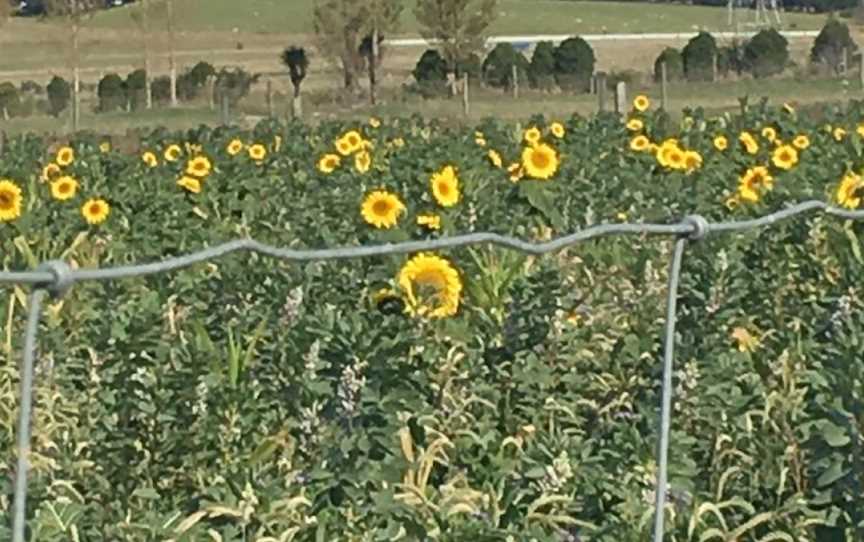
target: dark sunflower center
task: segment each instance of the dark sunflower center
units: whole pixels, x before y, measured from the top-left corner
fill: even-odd
[[[70,192],[71,190],[71,183],[62,183],[59,187],[59,191],[61,194],[65,194]]]
[[[444,181],[438,183],[438,189],[441,195],[444,196],[448,196],[450,193],[450,187],[448,183]]]
[[[373,211],[376,215],[383,216],[387,215],[391,210],[391,206],[389,202],[385,200],[378,200],[373,205]]]
[[[100,214],[101,210],[101,205],[95,203],[90,205],[89,211],[91,215],[96,215]]]
[[[11,194],[7,192],[0,192],[0,209],[8,210],[12,208],[13,204],[13,198]]]
[[[535,151],[532,155],[532,161],[534,165],[538,168],[545,168],[549,166],[550,162],[549,156],[546,152],[542,151]]]

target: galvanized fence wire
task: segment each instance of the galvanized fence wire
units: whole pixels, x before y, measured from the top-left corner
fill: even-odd
[[[807,201],[752,220],[711,223],[699,215],[690,215],[673,224],[650,224],[630,223],[597,225],[547,242],[533,243],[493,233],[476,233],[423,241],[414,241],[391,244],[309,250],[297,250],[274,247],[251,239],[233,240],[189,254],[152,263],[96,269],[73,269],[63,261],[48,261],[31,271],[0,271],[0,284],[22,284],[32,287],[24,336],[23,357],[21,368],[20,403],[17,436],[17,466],[15,474],[12,528],[13,542],[25,542],[26,508],[28,481],[34,362],[37,337],[42,305],[46,295],[60,297],[79,281],[105,281],[164,273],[188,267],[237,252],[248,251],[290,262],[343,260],[481,245],[493,245],[535,255],[552,253],[576,244],[601,237],[623,235],[651,235],[675,238],[669,270],[663,342],[663,361],[660,414],[660,432],[658,445],[653,538],[654,542],[663,541],[668,474],[668,459],[670,432],[678,290],[684,253],[688,242],[701,240],[710,234],[746,231],[767,226],[817,210],[827,215],[850,220],[864,220],[864,211],[845,210],[817,201]]]

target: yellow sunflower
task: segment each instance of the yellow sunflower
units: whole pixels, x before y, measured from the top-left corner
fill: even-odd
[[[853,173],[847,173],[843,178],[837,190],[836,198],[839,204],[850,209],[856,209],[860,206],[862,195],[864,195],[864,182],[860,176]]]
[[[839,142],[843,140],[846,136],[847,133],[845,129],[840,127],[838,127],[833,129],[833,133],[832,134],[835,141]]]
[[[508,172],[510,181],[514,182],[514,183],[519,181],[523,178],[524,174],[524,169],[521,163],[513,163],[508,166],[507,171]]]
[[[199,178],[204,178],[208,176],[212,169],[212,165],[209,159],[204,156],[198,156],[188,161],[186,169],[186,175],[187,175]]]
[[[406,297],[407,308],[412,314],[423,317],[436,318],[450,317],[456,314],[459,307],[463,285],[457,269],[447,260],[433,254],[421,253],[411,258],[402,268],[399,273],[398,282]]]
[[[540,130],[536,127],[532,127],[525,130],[523,136],[524,140],[530,145],[535,145],[539,142],[541,138],[541,134]]]
[[[677,170],[682,170],[687,167],[686,152],[676,145],[668,150],[667,159],[668,167]]]
[[[202,184],[201,179],[187,175],[183,175],[176,183],[177,185],[194,194],[200,193],[202,189]]]
[[[534,179],[547,180],[553,177],[557,172],[559,165],[559,159],[555,150],[550,146],[546,144],[539,144],[532,147],[526,147],[522,153],[522,166],[526,174]]]
[[[553,122],[550,126],[550,131],[554,137],[560,139],[564,137],[566,133],[565,127],[562,123],[558,122]]]
[[[5,222],[14,220],[20,217],[22,210],[23,199],[22,192],[19,186],[11,180],[5,179],[0,179],[0,222]]]
[[[58,152],[55,160],[58,165],[62,167],[68,166],[74,161],[75,155],[74,150],[70,147],[62,147]]]
[[[475,137],[475,142],[478,146],[483,147],[485,147],[487,143],[486,139],[482,137]]]
[[[448,165],[440,171],[433,174],[431,178],[431,187],[432,193],[438,204],[444,207],[451,207],[457,204],[460,198],[459,180],[455,168]]]
[[[76,195],[79,184],[72,176],[63,176],[52,182],[50,186],[51,190],[51,194],[53,198],[59,201],[63,201],[71,199]]]
[[[742,200],[750,202],[758,202],[762,193],[773,188],[773,178],[767,168],[763,166],[758,166],[749,169],[743,174],[739,180],[738,196]]]
[[[364,150],[359,152],[355,155],[355,168],[358,172],[362,174],[367,173],[370,169],[372,163],[372,159],[370,153]]]
[[[502,156],[496,151],[491,149],[487,152],[487,156],[493,166],[500,169],[503,165]]]
[[[41,178],[43,182],[51,181],[55,177],[61,174],[62,170],[57,164],[52,162],[45,165],[42,170],[42,174]]]
[[[111,143],[109,142],[102,142],[99,146],[100,152],[103,153],[109,153],[111,150]]]
[[[147,167],[152,168],[156,167],[158,164],[158,159],[156,155],[152,152],[147,151],[142,154],[141,158]]]
[[[350,131],[345,133],[341,138],[347,146],[348,151],[347,154],[351,154],[361,149],[364,145],[364,141],[362,136],[359,132],[355,130]],[[338,142],[337,144],[337,151],[338,149]]]
[[[375,191],[366,196],[361,206],[361,213],[365,221],[369,224],[380,229],[387,229],[396,225],[401,214],[405,212],[405,207],[397,195],[384,191]]]
[[[404,147],[405,143],[404,139],[400,137],[393,139],[392,142],[393,146],[397,148],[401,148]]]
[[[777,138],[777,132],[775,128],[770,126],[765,126],[761,131],[762,137],[768,141],[773,143]]]
[[[267,151],[265,146],[261,144],[252,144],[248,149],[248,153],[250,158],[255,161],[259,162],[263,161],[267,154]]]
[[[173,162],[179,160],[182,153],[182,150],[180,146],[175,144],[171,144],[164,150],[163,156],[166,161]]]
[[[808,136],[802,134],[796,136],[793,140],[793,146],[799,150],[803,150],[807,149],[810,145],[810,141]]]
[[[747,132],[742,132],[739,136],[739,142],[744,146],[745,150],[748,154],[755,155],[759,150],[759,145],[755,138],[751,133]]]
[[[326,174],[332,173],[341,163],[341,157],[336,154],[326,154],[320,158],[317,165],[318,170]]]
[[[690,150],[684,153],[684,167],[688,172],[692,172],[697,170],[701,168],[703,161],[702,156],[698,152]]]
[[[226,148],[227,153],[232,156],[236,156],[242,151],[244,146],[243,143],[240,139],[232,139],[228,144]]]
[[[102,199],[94,198],[86,201],[81,208],[81,213],[87,223],[93,225],[100,224],[106,220],[110,212],[110,208],[109,203]]]
[[[638,132],[644,129],[644,124],[642,120],[637,118],[632,118],[627,122],[626,127],[629,131]]]
[[[647,111],[650,106],[650,101],[648,97],[644,95],[639,95],[634,98],[633,102],[633,106],[636,111],[643,112]]]
[[[859,123],[856,128],[856,132],[859,136],[864,137],[864,123]]]
[[[418,225],[423,226],[431,230],[440,230],[441,226],[441,218],[439,215],[428,213],[430,214],[424,214],[418,215],[416,221]]]
[[[713,140],[713,144],[716,150],[721,152],[725,151],[728,147],[728,139],[722,135],[717,135]]]
[[[645,152],[651,148],[651,143],[648,137],[644,135],[637,135],[631,139],[630,144],[630,149],[636,152]]]
[[[379,128],[381,124],[380,120],[372,116],[369,120],[369,125],[373,128]]]
[[[344,138],[340,138],[335,141],[335,147],[338,153],[342,156],[349,156],[353,151],[352,146]]]
[[[744,353],[751,353],[756,351],[760,345],[759,339],[751,334],[751,332],[745,328],[741,327],[735,327],[730,334],[732,339],[736,344],[738,351]]]
[[[732,211],[740,205],[740,199],[737,194],[734,196],[730,197],[725,200],[724,204],[728,210]]]
[[[798,162],[798,152],[794,146],[786,145],[782,145],[775,149],[772,155],[772,162],[778,169],[788,170],[795,166]]]

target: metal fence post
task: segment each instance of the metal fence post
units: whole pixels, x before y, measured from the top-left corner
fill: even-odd
[[[32,412],[32,395],[36,336],[38,331],[42,303],[47,291],[41,288],[36,288],[29,297],[29,309],[25,333],[23,357],[21,368],[20,401],[17,442],[17,465],[15,473],[12,532],[12,542],[25,542],[26,508],[30,447],[30,436]]]
[[[676,238],[669,270],[663,352],[663,375],[661,397],[660,433],[657,461],[658,470],[655,493],[655,503],[654,542],[663,542],[668,473],[668,454],[671,426],[672,377],[674,360],[675,334],[677,315],[677,299],[683,256],[688,240],[698,240],[707,235],[709,226],[707,220],[700,216],[694,215],[685,218],[682,222],[691,225],[694,231],[689,235]]]

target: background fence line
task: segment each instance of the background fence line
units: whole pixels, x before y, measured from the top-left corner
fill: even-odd
[[[338,260],[446,249],[474,245],[493,245],[536,255],[552,253],[584,241],[611,235],[661,235],[675,238],[669,269],[663,342],[663,370],[661,395],[660,432],[656,459],[658,467],[655,494],[653,542],[662,542],[664,535],[665,508],[667,498],[668,452],[671,423],[672,386],[677,310],[677,296],[684,254],[688,241],[699,241],[711,234],[743,231],[771,225],[813,211],[850,220],[864,220],[864,210],[852,211],[831,206],[824,202],[813,200],[794,205],[756,219],[713,223],[698,215],[690,215],[673,224],[651,224],[629,223],[596,225],[543,243],[533,243],[494,233],[476,233],[425,241],[414,241],[353,247],[301,250],[279,248],[250,239],[234,240],[188,254],[153,263],[97,269],[72,269],[66,262],[55,260],[44,262],[34,271],[0,271],[0,284],[24,284],[34,288],[28,297],[29,307],[24,336],[17,443],[17,466],[15,474],[12,528],[14,542],[25,542],[27,478],[32,412],[32,394],[35,351],[42,306],[45,296],[61,297],[77,282],[112,280],[163,273],[188,267],[237,252],[248,251],[287,261]]]

